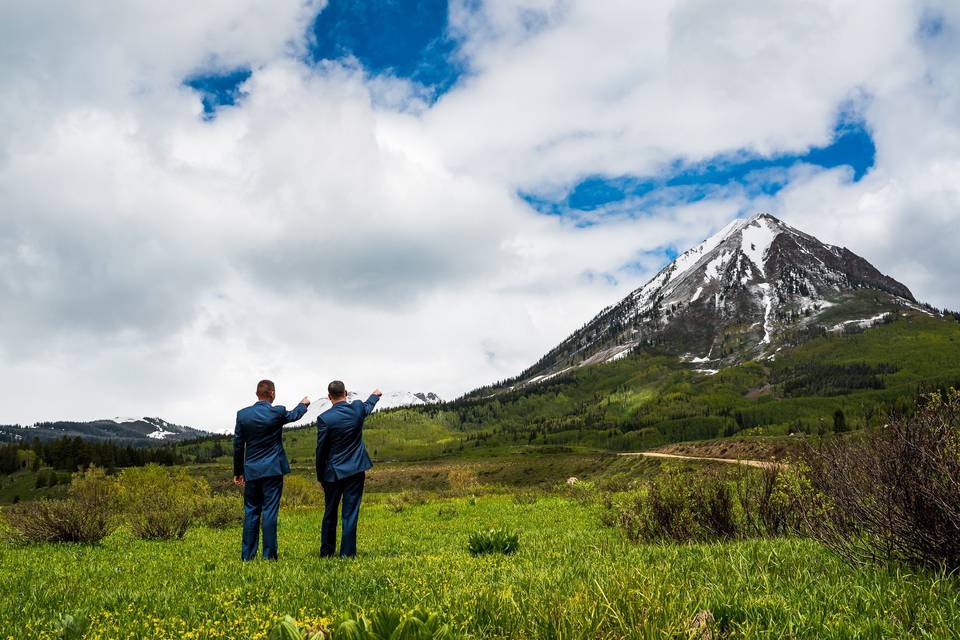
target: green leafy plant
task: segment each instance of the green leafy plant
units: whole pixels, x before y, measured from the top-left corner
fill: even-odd
[[[268,640],[324,640],[329,637],[322,629],[308,630],[302,630],[297,623],[291,616],[287,615],[271,629],[268,636]]]
[[[469,536],[468,549],[473,556],[498,553],[507,555],[515,553],[519,547],[519,533],[501,528],[495,528],[474,532]]]
[[[367,614],[353,614],[339,624],[332,636],[332,640],[446,640],[455,638],[448,625],[444,624],[438,615],[419,608],[405,613],[390,609],[380,609]]]

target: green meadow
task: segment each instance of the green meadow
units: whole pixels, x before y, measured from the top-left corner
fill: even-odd
[[[319,509],[284,510],[281,517],[279,562],[239,562],[240,527],[191,529],[183,541],[141,541],[121,529],[97,545],[48,544],[22,547],[0,544],[0,626],[4,638],[58,638],[57,622],[68,614],[85,627],[81,637],[91,640],[122,638],[264,638],[281,617],[288,614],[306,626],[324,627],[351,611],[384,608],[404,610],[420,606],[437,613],[461,637],[482,638],[690,638],[690,623],[699,612],[710,611],[718,638],[957,638],[960,616],[960,578],[879,567],[855,569],[811,541],[783,539],[700,545],[635,545],[601,524],[597,505],[570,497],[545,495],[531,503],[505,495],[433,499],[394,512],[383,499],[371,499],[361,516],[360,554],[354,562],[318,558]],[[466,551],[469,533],[494,526],[508,527],[520,533],[520,549],[515,555],[473,557]]]

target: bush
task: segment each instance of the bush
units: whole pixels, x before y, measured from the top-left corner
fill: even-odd
[[[196,522],[210,528],[223,528],[243,522],[243,512],[241,500],[237,496],[230,497],[218,495],[210,495],[199,500],[195,517]]]
[[[204,480],[191,477],[185,468],[169,468],[151,464],[143,467],[126,469],[121,476],[121,494],[127,519],[134,534],[142,539],[183,539],[202,501],[209,495],[209,488]]]
[[[598,494],[596,485],[592,482],[588,481],[580,480],[576,478],[570,478],[560,485],[560,492],[568,497],[585,504],[591,503],[595,501]]]
[[[509,555],[515,553],[519,547],[519,534],[505,529],[490,529],[476,532],[470,535],[468,542],[468,550],[473,556],[496,553]]]
[[[776,466],[759,470],[742,468],[735,483],[721,475],[709,474],[695,476],[676,474],[666,475],[649,484],[647,488],[617,501],[609,495],[604,496],[601,523],[610,526],[619,526],[632,541],[665,541],[696,542],[783,535],[797,530],[802,517],[801,499],[810,493],[803,490],[802,474]]]
[[[322,487],[317,481],[291,474],[286,476],[284,480],[283,493],[281,499],[281,505],[285,508],[320,505],[324,502]]]
[[[814,536],[849,560],[860,562],[873,560],[956,570],[960,569],[960,392],[954,389],[946,393],[927,396],[913,416],[893,415],[885,427],[868,431],[863,437],[834,440],[808,452],[810,482],[823,499],[810,505],[806,520]]]
[[[111,533],[116,525],[117,486],[113,479],[106,476],[102,469],[92,467],[73,476],[66,499],[20,503],[8,509],[5,516],[16,540],[27,542],[70,542],[89,543],[98,542]]]
[[[804,533],[803,514],[813,498],[813,492],[806,474],[806,465],[795,461],[791,466],[777,465],[766,467],[758,471],[741,466],[736,485],[739,504],[742,510],[745,526],[756,536],[776,536]]]

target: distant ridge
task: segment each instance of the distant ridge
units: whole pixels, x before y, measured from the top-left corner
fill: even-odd
[[[92,441],[112,441],[119,444],[135,446],[154,446],[203,438],[214,434],[195,428],[170,423],[158,417],[126,418],[117,417],[86,422],[68,421],[39,422],[31,426],[9,425],[0,425],[0,441],[15,442],[37,438],[41,440],[48,440],[66,437],[77,437]]]

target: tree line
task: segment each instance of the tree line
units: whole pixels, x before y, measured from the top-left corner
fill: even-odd
[[[173,447],[141,448],[117,445],[111,442],[97,442],[85,440],[79,437],[65,437],[57,439],[42,441],[36,437],[30,442],[25,441],[0,445],[0,474],[8,474],[27,469],[37,471],[44,465],[59,470],[73,471],[91,465],[111,469],[122,467],[138,467],[153,463],[168,466],[185,463],[185,458]]]

